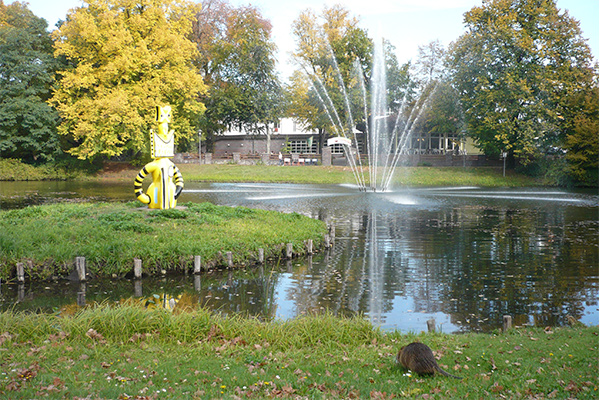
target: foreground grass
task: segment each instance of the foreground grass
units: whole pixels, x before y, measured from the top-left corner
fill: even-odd
[[[167,210],[148,210],[137,202],[118,203],[54,204],[0,212],[0,278],[4,281],[13,277],[16,262],[28,263],[27,273],[32,278],[47,278],[54,275],[66,275],[72,270],[74,258],[78,256],[86,257],[87,269],[93,274],[101,276],[122,275],[129,273],[132,269],[134,257],[142,259],[144,273],[185,268],[191,268],[194,256],[201,256],[204,266],[224,264],[223,254],[232,251],[234,264],[243,265],[257,259],[258,248],[263,248],[267,258],[282,256],[282,244],[293,243],[295,254],[303,254],[305,250],[304,242],[311,238],[317,248],[326,233],[326,223],[294,213],[290,214],[236,207],[215,206],[209,203],[188,203],[182,208]]]
[[[303,317],[287,321],[260,322],[255,319],[217,316],[188,304],[186,313],[176,307],[173,313],[162,310],[148,310],[133,304],[114,307],[102,305],[78,311],[71,315],[44,315],[7,312],[0,314],[0,397],[12,398],[117,399],[167,399],[312,398],[318,399],[353,398],[369,399],[416,398],[442,399],[453,398],[565,398],[590,399],[598,397],[598,327],[561,328],[553,329],[521,328],[504,333],[451,335],[445,334],[403,334],[376,330],[363,318],[343,319],[328,315]],[[421,377],[409,373],[395,363],[394,357],[400,347],[412,341],[423,341],[434,350],[442,367],[464,378],[460,381],[439,376]]]
[[[213,165],[184,164],[179,166],[185,179],[193,181],[224,182],[250,182],[335,184],[354,183],[355,179],[350,167],[294,166],[285,167],[257,165],[253,166],[235,165],[231,164]],[[504,178],[501,170],[494,168],[430,167],[397,167],[392,184],[403,186],[462,186],[511,187],[538,186],[542,183],[530,177],[509,172]],[[370,175],[365,171],[366,179]]]

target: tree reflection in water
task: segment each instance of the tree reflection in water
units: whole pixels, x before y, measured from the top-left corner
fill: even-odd
[[[357,193],[351,188],[339,186],[243,184],[191,184],[181,201],[210,201],[216,204],[262,208],[301,213],[325,220],[336,227],[335,248],[302,260],[285,261],[242,271],[213,271],[195,279],[190,274],[143,280],[143,294],[148,297],[154,293],[193,294],[197,302],[224,314],[238,313],[257,316],[263,319],[288,318],[327,311],[340,315],[365,314],[375,325],[407,331],[425,331],[427,320],[434,317],[443,331],[488,331],[501,326],[503,315],[512,315],[514,324],[564,325],[568,314],[588,324],[598,323],[598,193],[572,193],[536,189],[490,190],[472,188],[428,189],[382,193]],[[77,286],[60,282],[55,285],[44,282],[23,287],[3,284],[0,293],[0,308],[54,309],[76,298]],[[92,281],[87,284],[87,301],[121,298],[134,295],[133,281]]]

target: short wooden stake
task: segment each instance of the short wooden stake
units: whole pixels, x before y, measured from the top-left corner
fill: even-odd
[[[232,268],[234,266],[233,263],[233,256],[231,251],[227,251],[226,254],[227,264],[228,268]]]
[[[512,328],[512,317],[509,315],[504,315],[503,318],[503,331],[505,332]]]
[[[194,277],[194,287],[195,291],[200,292],[201,290],[201,276],[198,274],[197,273]]]
[[[313,241],[312,239],[308,239],[306,243],[306,250],[308,254],[312,254],[313,252]]]
[[[86,279],[86,264],[85,257],[76,257],[75,260],[76,271],[77,271],[79,281],[85,281]]]
[[[22,263],[17,263],[16,266],[17,277],[17,281],[20,283],[23,283],[25,279],[24,276],[24,264]]]
[[[194,256],[194,274],[200,274],[201,272],[201,256]]]
[[[142,260],[138,258],[134,258],[134,277],[135,279],[139,279],[142,278]]]
[[[264,254],[264,250],[263,248],[259,248],[258,251],[258,262],[261,264],[263,264],[265,260]]]
[[[134,281],[134,296],[137,297],[142,297],[143,295],[143,291],[142,280],[138,279],[137,279],[135,280]]]
[[[77,305],[80,306],[85,306],[86,304],[86,293],[84,292],[77,292]]]
[[[435,324],[435,320],[436,319],[432,318],[428,320],[427,319],[427,324],[428,332],[432,333],[435,332],[436,329]]]
[[[288,243],[286,249],[286,258],[291,259],[293,255],[293,245],[292,243]]]

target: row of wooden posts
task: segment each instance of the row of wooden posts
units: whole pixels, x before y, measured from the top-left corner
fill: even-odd
[[[85,257],[75,257],[75,269],[77,273],[78,280],[82,282],[86,280],[86,261]],[[16,264],[16,270],[17,282],[22,283],[25,281],[25,264],[21,262]],[[142,260],[138,258],[133,258],[134,266],[133,270],[134,274],[134,278],[138,279],[142,277]],[[328,248],[332,247],[334,240],[334,229],[330,229],[331,234],[326,234],[324,238],[324,247]],[[194,266],[193,270],[194,274],[200,274],[202,269],[201,256],[196,255],[194,258]],[[224,255],[228,269],[234,267],[233,256],[233,252],[229,251]],[[293,247],[293,243],[287,243],[285,250],[286,259],[292,259],[294,255]],[[306,254],[310,255],[313,254],[313,239],[309,239],[305,242],[306,250]],[[258,264],[264,264],[265,260],[265,253],[263,248],[258,248]]]

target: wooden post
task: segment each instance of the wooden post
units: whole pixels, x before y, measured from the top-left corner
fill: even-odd
[[[330,248],[331,246],[330,240],[330,236],[329,234],[325,234],[324,237],[324,244],[325,248]]]
[[[436,329],[435,326],[435,320],[436,319],[432,318],[428,320],[427,319],[427,324],[428,332],[433,333],[434,333]]]
[[[75,260],[75,265],[79,280],[80,281],[85,281],[86,279],[86,264],[85,257],[76,257]]]
[[[233,266],[233,256],[231,251],[227,251],[226,254],[227,264],[228,268],[232,268]]]
[[[77,292],[77,305],[80,306],[85,306],[86,304],[86,293],[84,292]]]
[[[201,256],[194,256],[194,274],[200,274],[201,272]]]
[[[505,332],[512,328],[512,317],[509,315],[504,315],[503,318],[503,331]]]
[[[140,279],[142,276],[142,260],[138,258],[134,258],[134,278],[136,279]]]
[[[308,239],[306,243],[306,250],[309,255],[313,253],[313,241],[312,239]]]
[[[135,280],[134,281],[134,296],[137,297],[142,297],[143,295],[143,291],[142,280],[138,279],[137,279]]]
[[[18,286],[18,301],[20,302],[24,301],[25,295],[25,285],[22,283],[21,282]]]
[[[258,262],[261,264],[263,264],[265,260],[264,254],[264,250],[263,248],[259,248],[258,251]]]
[[[24,263],[17,263],[16,266],[17,280],[19,283],[23,283],[25,279],[24,276]]]
[[[293,245],[292,243],[288,243],[286,249],[286,257],[287,259],[291,259],[293,255]]]

